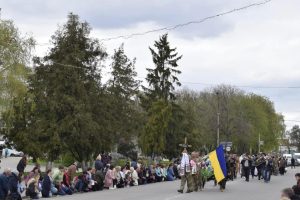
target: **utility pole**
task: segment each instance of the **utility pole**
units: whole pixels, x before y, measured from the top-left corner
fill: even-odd
[[[261,144],[260,139],[260,132],[259,134],[258,144],[259,154],[260,152],[260,148]]]

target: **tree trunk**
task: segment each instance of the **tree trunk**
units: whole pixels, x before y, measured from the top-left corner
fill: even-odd
[[[82,161],[81,164],[82,171],[86,171],[87,168],[86,161]]]
[[[48,161],[46,167],[46,171],[50,169],[52,169],[53,165],[53,162],[52,161]]]
[[[92,161],[89,161],[89,167],[92,167],[92,169],[94,165],[94,161],[90,160]]]

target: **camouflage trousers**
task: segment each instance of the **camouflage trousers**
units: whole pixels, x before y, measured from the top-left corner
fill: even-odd
[[[197,173],[199,174],[193,174],[192,177],[192,185],[193,191],[198,191],[199,189],[202,190],[203,188],[203,182],[201,173]]]
[[[181,176],[181,180],[180,189],[181,190],[183,191],[186,183],[187,185],[187,190],[189,191],[193,191],[193,182],[191,173],[185,173],[185,175]]]

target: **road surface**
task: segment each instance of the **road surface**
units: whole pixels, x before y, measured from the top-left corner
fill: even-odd
[[[69,196],[58,196],[51,199],[64,200],[97,200],[101,199],[118,200],[188,200],[197,200],[201,199],[218,200],[220,199],[225,200],[241,199],[246,200],[275,200],[280,198],[280,192],[283,188],[290,187],[296,183],[294,176],[295,172],[300,172],[300,167],[292,170],[288,168],[288,173],[284,176],[272,176],[270,183],[266,184],[262,181],[258,181],[257,179],[250,179],[250,182],[245,182],[244,179],[238,179],[234,181],[227,182],[227,189],[222,194],[218,189],[218,187],[214,187],[212,182],[208,182],[205,189],[200,192],[196,192],[188,194],[180,194],[176,192],[179,186],[179,181],[159,183],[121,189],[111,190],[104,190],[104,191],[76,194]],[[8,167],[14,170],[20,158],[2,158],[1,171],[6,167]],[[26,167],[26,171],[30,171],[33,166]]]
[[[16,170],[17,165],[21,158],[22,157],[10,157],[6,158],[2,158],[1,161],[0,166],[1,168],[0,169],[1,174],[5,168],[9,168],[13,171],[17,171]],[[34,165],[28,165],[25,169],[26,172],[30,172],[33,169]],[[41,169],[42,170],[44,171],[45,169],[46,168],[42,166]]]
[[[243,179],[239,179],[232,182],[228,182],[226,191],[222,193],[218,189],[218,187],[213,187],[213,182],[209,182],[205,189],[203,191],[186,194],[180,194],[176,192],[179,186],[179,181],[158,183],[135,187],[120,189],[78,194],[70,196],[59,197],[55,197],[55,199],[62,200],[97,200],[101,199],[118,200],[188,200],[197,200],[201,199],[218,200],[232,200],[236,199],[251,200],[275,200],[280,198],[280,193],[283,188],[290,187],[295,184],[294,174],[300,171],[300,168],[295,170],[289,170],[285,176],[272,176],[271,182],[267,184],[262,181],[258,181],[257,179],[252,179],[248,183]]]

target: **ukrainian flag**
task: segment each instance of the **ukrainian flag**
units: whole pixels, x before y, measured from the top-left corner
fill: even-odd
[[[209,158],[213,169],[214,171],[215,178],[217,182],[218,183],[224,179],[225,178],[226,178],[227,173],[226,164],[223,147],[221,144],[217,149],[209,154]]]

